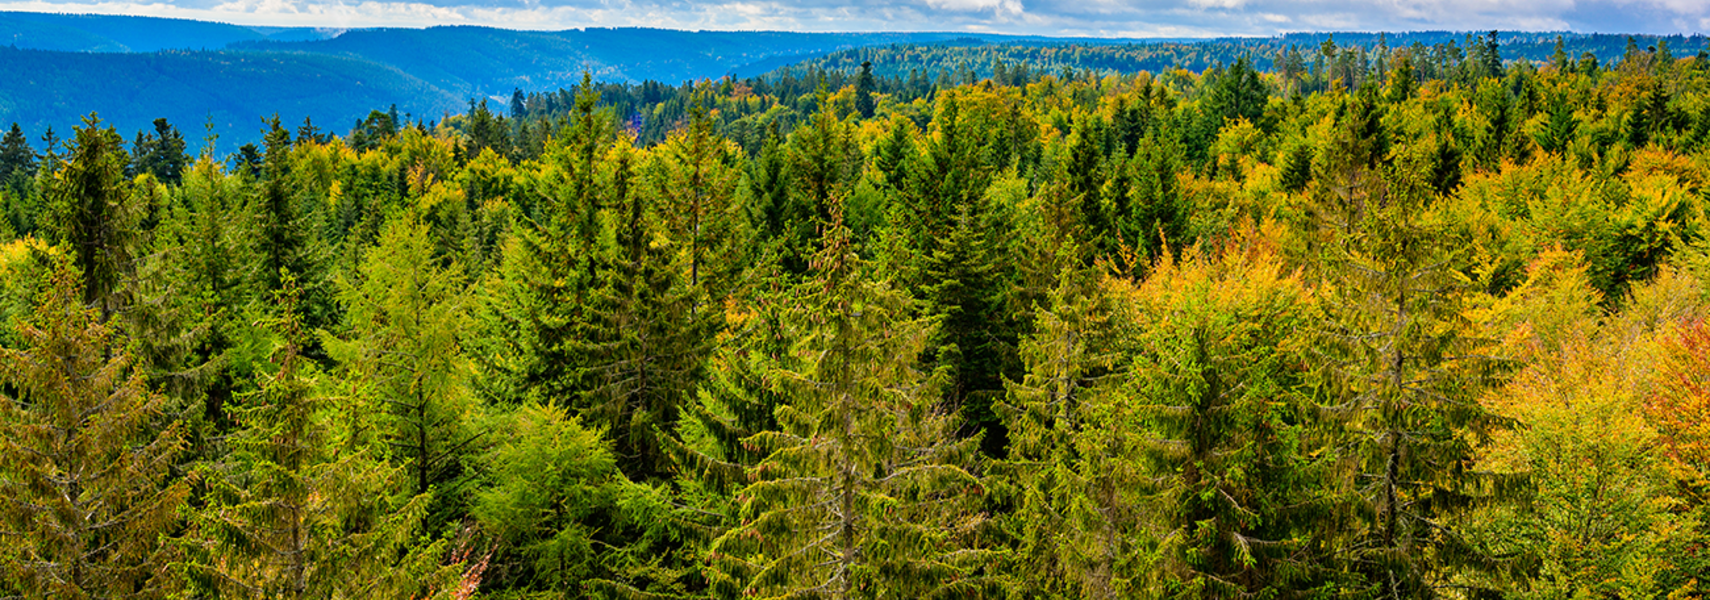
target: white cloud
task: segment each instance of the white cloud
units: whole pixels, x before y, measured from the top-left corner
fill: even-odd
[[[1126,37],[1195,37],[1225,35],[1263,35],[1302,30],[1473,30],[1500,29],[1683,33],[1710,31],[1710,0],[1279,0],[504,0],[69,0],[0,0],[0,10],[146,15],[258,25],[352,28],[385,26],[484,25],[516,29],[557,30],[594,26],[631,26],[724,30],[759,29],[814,31],[956,31]]]

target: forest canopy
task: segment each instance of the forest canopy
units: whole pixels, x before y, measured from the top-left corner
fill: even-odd
[[[1710,257],[1705,208],[1710,195],[1710,59],[1694,49],[1626,42],[1622,51],[1506,58],[1496,33],[1442,43],[1285,45],[1192,69],[1172,67],[1064,67],[1051,47],[886,47],[763,75],[673,86],[593,82],[486,103],[430,124],[380,108],[345,134],[268,118],[261,142],[222,156],[163,118],[129,140],[94,114],[61,137],[11,126],[0,152],[0,597],[45,598],[1695,598],[1710,568]]]

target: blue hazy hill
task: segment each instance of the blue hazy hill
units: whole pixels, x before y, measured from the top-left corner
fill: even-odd
[[[234,43],[267,40],[317,40],[335,35],[338,31],[309,28],[260,28],[220,23],[170,18],[18,12],[0,12],[0,45],[26,49],[84,52],[118,53],[175,50],[221,49]]]

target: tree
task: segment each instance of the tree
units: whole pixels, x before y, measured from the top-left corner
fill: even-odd
[[[154,132],[150,134],[138,132],[132,151],[133,156],[132,171],[138,174],[147,173],[164,183],[176,185],[182,181],[182,173],[191,161],[185,152],[187,145],[179,131],[164,118],[154,119]]]
[[[608,431],[622,471],[633,480],[646,482],[664,478],[670,472],[666,441],[659,438],[675,431],[679,412],[689,403],[704,369],[704,360],[715,321],[711,312],[697,310],[701,291],[683,279],[694,272],[692,252],[687,257],[670,245],[655,243],[660,217],[645,194],[630,189],[634,178],[631,149],[621,144],[613,156],[614,248],[602,249],[596,268],[596,288],[587,296],[588,322],[584,324],[586,334],[577,346],[578,360],[584,367],[585,395],[574,403],[585,419]],[[684,259],[692,262],[690,268],[683,268]]]
[[[862,62],[861,70],[857,78],[855,88],[855,109],[862,119],[872,118],[875,108],[872,96],[876,86],[873,75],[871,62]]]
[[[1357,499],[1351,508],[1363,518],[1342,544],[1373,595],[1392,599],[1429,597],[1442,577],[1460,567],[1489,567],[1489,555],[1467,544],[1454,525],[1455,515],[1478,503],[1500,500],[1495,479],[1470,472],[1474,444],[1500,423],[1476,399],[1498,373],[1498,364],[1480,351],[1486,342],[1462,332],[1472,330],[1461,307],[1469,286],[1451,266],[1455,249],[1424,213],[1432,198],[1428,172],[1403,165],[1380,168],[1378,152],[1387,136],[1371,123],[1366,93],[1346,113],[1335,144],[1326,148],[1317,199],[1329,241],[1318,267],[1327,284],[1324,356],[1318,360],[1330,367],[1330,411],[1347,428],[1350,494]]]
[[[302,354],[305,336],[294,306],[298,293],[294,280],[287,278],[269,327],[278,338],[268,360],[278,370],[260,375],[257,390],[241,398],[232,415],[240,426],[226,442],[230,451],[204,473],[207,505],[198,514],[183,568],[192,589],[233,597],[273,598],[402,597],[449,586],[454,567],[438,566],[444,542],[419,546],[415,536],[428,507],[429,495],[400,492],[401,470],[385,464],[379,449],[364,438],[360,402],[328,396],[316,365]]]
[[[124,340],[95,310],[86,308],[77,271],[62,263],[32,317],[18,329],[24,346],[0,349],[0,383],[10,395],[0,395],[0,529],[0,571],[5,574],[0,590],[35,599],[166,598],[169,586],[165,570],[170,557],[164,538],[178,528],[179,513],[189,491],[185,480],[173,478],[175,462],[184,449],[179,426],[156,421],[165,399],[147,389],[123,350]]]
[[[36,156],[18,124],[13,123],[11,128],[0,141],[0,184],[11,188],[17,178],[27,179],[34,176],[36,167]]]
[[[747,222],[735,195],[740,175],[735,148],[714,132],[712,120],[698,101],[690,111],[690,123],[655,150],[651,169],[652,193],[657,195],[661,204],[651,209],[659,212],[674,242],[688,254],[688,285],[705,295],[696,302],[717,301],[732,290],[734,278],[741,266],[743,256],[752,256],[746,247]]]
[[[533,405],[520,409],[489,457],[491,485],[481,492],[472,512],[485,529],[505,542],[504,554],[513,556],[532,577],[517,576],[518,584],[548,590],[572,591],[577,583],[601,574],[592,521],[612,501],[615,486],[622,480],[599,431],[583,428],[574,417],[567,417],[560,407]]]
[[[329,355],[343,367],[357,394],[370,398],[381,412],[385,443],[409,475],[413,495],[434,493],[436,513],[433,525],[450,519],[446,511],[461,502],[464,463],[479,435],[470,427],[480,409],[471,386],[474,365],[462,352],[462,342],[474,325],[468,314],[468,299],[458,265],[446,265],[434,255],[428,227],[415,216],[405,214],[386,223],[377,246],[367,252],[353,279],[342,282],[338,297],[346,312],[346,331],[342,339],[324,339]]]
[[[752,483],[740,492],[742,523],[713,541],[713,591],[723,596],[859,598],[888,595],[969,597],[988,583],[976,572],[984,554],[970,547],[968,538],[984,521],[967,504],[980,490],[980,481],[965,469],[976,440],[953,441],[950,418],[934,410],[934,378],[915,369],[929,331],[925,323],[905,317],[906,298],[882,282],[873,280],[854,252],[837,203],[833,203],[822,250],[813,259],[814,277],[797,292],[804,301],[793,322],[803,330],[789,370],[778,373],[784,399],[776,411],[781,430],[754,434],[744,442],[768,454],[750,473]]]
[[[1020,355],[1027,369],[1021,381],[1008,381],[1006,401],[999,407],[1010,435],[1010,453],[1000,468],[1016,507],[1007,524],[1016,541],[1013,589],[1027,596],[1100,599],[1130,597],[1142,589],[1153,566],[1155,545],[1146,529],[1147,479],[1141,468],[1141,429],[1131,406],[1114,391],[1121,356],[1114,345],[1113,300],[1090,270],[1071,264],[1050,293],[1048,308],[1038,311],[1034,332],[1021,342]]]
[[[1121,403],[1134,405],[1150,436],[1142,444],[1145,466],[1156,486],[1156,521],[1163,541],[1161,595],[1175,598],[1308,597],[1335,576],[1324,533],[1333,529],[1338,513],[1334,491],[1323,484],[1331,477],[1325,442],[1311,416],[1316,407],[1310,393],[1306,332],[1315,313],[1307,287],[1261,241],[1243,240],[1222,251],[1211,250],[1180,263],[1166,258],[1139,287],[1117,297],[1118,305],[1139,314],[1127,318],[1124,345],[1133,344],[1131,363],[1124,368]]]
[[[119,308],[120,300],[114,296],[125,274],[131,270],[138,211],[132,202],[124,171],[128,158],[121,146],[123,141],[112,127],[102,128],[98,118],[91,114],[84,119],[84,126],[77,128],[62,168],[56,171],[47,192],[50,204],[50,217],[47,223],[56,241],[69,247],[73,257],[73,265],[83,278],[82,301],[99,307],[104,321]]]
[[[305,296],[297,309],[304,312],[306,326],[313,328],[323,324],[327,316],[319,314],[322,271],[319,258],[320,250],[309,219],[297,202],[292,187],[290,152],[292,148],[290,132],[281,126],[278,116],[266,120],[265,153],[262,162],[260,193],[256,196],[253,214],[257,220],[255,241],[260,259],[253,272],[257,291],[266,294],[282,290],[285,277],[295,277],[302,288]]]
[[[37,157],[18,125],[14,123],[4,138],[0,138],[0,221],[0,228],[10,228],[15,235],[25,235],[34,231],[38,214],[33,197],[34,189],[33,183],[37,167]]]

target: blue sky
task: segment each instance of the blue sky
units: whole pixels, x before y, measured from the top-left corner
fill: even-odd
[[[1710,33],[1710,0],[919,0],[117,0],[0,0],[0,10],[150,15],[200,19],[252,25],[310,26],[331,28],[475,24],[520,29],[562,29],[593,26],[641,26],[689,29],[762,29],[816,31],[957,31],[1122,37],[1198,37],[1228,35],[1269,35],[1282,32],[1357,30],[1523,30],[1622,33]]]

